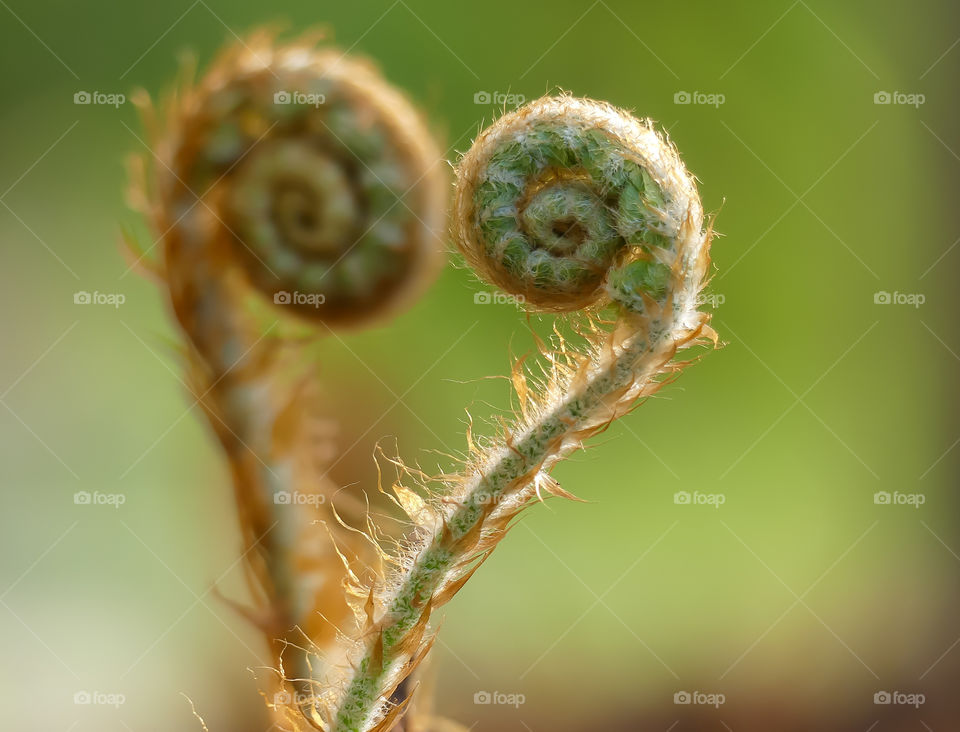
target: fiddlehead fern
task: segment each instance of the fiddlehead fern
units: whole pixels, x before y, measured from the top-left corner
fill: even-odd
[[[648,124],[603,103],[563,96],[538,100],[506,116],[484,131],[458,165],[453,231],[457,245],[478,274],[539,309],[566,311],[586,308],[585,345],[575,351],[564,343],[545,353],[549,363],[543,383],[531,385],[518,365],[514,370],[514,384],[520,403],[520,415],[497,437],[471,449],[471,457],[460,473],[442,478],[440,487],[423,486],[428,495],[395,485],[395,496],[416,525],[407,549],[392,558],[395,569],[379,583],[354,587],[356,610],[366,616],[365,630],[353,647],[351,666],[329,679],[309,718],[314,727],[337,731],[390,730],[403,706],[386,703],[394,687],[409,675],[429,649],[432,639],[426,629],[432,611],[450,599],[501,540],[511,519],[542,494],[567,495],[548,474],[553,466],[661,386],[664,377],[684,365],[673,360],[678,349],[715,337],[696,301],[708,271],[711,230],[705,228],[697,189],[672,146]]]
[[[224,52],[198,82],[187,81],[158,112],[144,95],[139,100],[150,135],[151,153],[133,161],[134,203],[148,214],[163,254],[156,271],[169,291],[173,311],[188,340],[191,385],[230,460],[252,588],[262,605],[251,614],[273,645],[278,666],[286,643],[328,645],[338,624],[346,628],[350,613],[342,594],[343,567],[323,525],[337,529],[329,503],[335,488],[316,465],[317,446],[310,441],[316,387],[301,348],[303,329],[284,315],[293,313],[330,328],[361,323],[393,313],[423,289],[441,262],[446,180],[441,154],[415,108],[369,64],[317,45],[311,36],[285,45],[260,32]],[[286,655],[288,677],[310,676],[303,652]],[[348,534],[336,540],[363,557],[363,541]],[[363,516],[359,504],[352,518]]]
[[[474,270],[482,277],[540,310],[576,311],[605,299],[626,300],[634,310],[643,311],[644,295],[658,301],[664,297],[685,219],[702,220],[696,189],[671,150],[651,127],[607,105],[566,97],[542,99],[501,120],[482,134],[460,164],[454,220],[456,242]]]
[[[386,314],[420,291],[441,260],[437,233],[443,225],[443,178],[439,166],[441,155],[415,109],[367,63],[348,58],[335,49],[315,49],[308,40],[277,46],[267,34],[259,34],[223,54],[199,83],[183,90],[168,107],[166,123],[155,135],[155,150],[162,165],[154,166],[155,226],[167,237],[166,256],[171,271],[179,256],[218,255],[230,262],[240,259],[248,282],[276,303],[331,324],[355,322]]]

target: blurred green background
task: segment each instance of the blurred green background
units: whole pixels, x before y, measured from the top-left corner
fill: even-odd
[[[661,122],[679,147],[723,236],[714,243],[714,324],[725,344],[555,472],[563,485],[591,503],[553,502],[533,510],[450,606],[433,660],[438,712],[479,730],[941,730],[955,727],[960,666],[957,371],[960,336],[954,273],[960,260],[954,203],[960,168],[956,80],[960,67],[958,9],[943,0],[886,5],[869,2],[582,2],[462,4],[424,0],[349,3],[180,1],[163,5],[3,1],[0,10],[0,152],[2,356],[0,364],[0,464],[3,498],[0,544],[0,627],[5,728],[54,730],[198,730],[183,692],[213,730],[264,730],[267,720],[250,671],[267,662],[260,638],[209,592],[212,584],[242,598],[238,537],[225,466],[179,378],[176,337],[159,290],[129,271],[116,246],[121,225],[153,241],[123,200],[125,155],[142,150],[133,106],[75,105],[76,91],[130,94],[139,85],[155,94],[170,85],[185,49],[207,62],[221,45],[263,23],[329,27],[334,43],[370,57],[423,107],[454,158],[498,110],[476,100],[481,92],[535,96],[560,89],[609,101]],[[479,285],[465,268],[449,267],[426,297],[389,326],[327,342],[321,370],[333,393],[349,391],[368,424],[390,409],[371,434],[395,439],[404,458],[436,466],[434,452],[463,449],[465,406],[480,420],[509,406],[507,382],[483,378],[508,373],[509,357],[534,348],[524,316],[510,305],[474,305]],[[125,294],[120,308],[74,305],[80,290]],[[78,490],[121,494],[120,507],[74,505]],[[475,704],[475,693],[524,694],[522,706]],[[925,695],[922,706],[874,703],[883,691]],[[721,706],[675,703],[676,693],[724,694]],[[723,496],[721,507],[675,503],[682,491]],[[875,503],[877,492],[922,497],[923,506]],[[122,705],[76,703],[92,692],[123,695]],[[924,296],[922,305],[883,304],[883,292]]]

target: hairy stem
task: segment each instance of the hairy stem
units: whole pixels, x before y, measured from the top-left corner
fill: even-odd
[[[463,492],[450,507],[388,603],[388,609],[380,621],[378,638],[372,641],[345,693],[336,722],[336,730],[363,731],[408,655],[399,651],[408,633],[432,611],[431,599],[440,587],[455,581],[465,563],[474,557],[460,553],[463,537],[482,530],[486,522],[497,515],[490,506],[523,503],[530,499],[540,473],[582,446],[579,437],[596,425],[609,423],[628,409],[623,398],[625,392],[641,395],[677,350],[677,324],[651,336],[644,328],[624,340],[615,352],[591,365],[579,386],[560,392],[555,404],[548,406],[542,417],[509,440],[505,439],[491,451],[489,461],[463,484]],[[471,552],[472,544],[463,548]]]
[[[330,328],[353,327],[389,317],[410,303],[432,279],[444,260],[435,234],[444,224],[446,183],[436,142],[416,107],[369,63],[320,43],[323,34],[312,32],[282,43],[272,31],[261,30],[227,46],[199,79],[190,75],[157,107],[143,93],[137,97],[149,134],[148,153],[131,161],[134,205],[149,216],[162,255],[154,270],[168,290],[173,310],[187,340],[191,385],[229,459],[244,545],[243,560],[255,607],[239,609],[265,633],[285,698],[272,706],[286,717],[292,716],[289,691],[310,692],[315,674],[307,653],[289,645],[328,650],[325,657],[336,664],[338,630],[353,630],[354,615],[343,592],[344,568],[333,543],[357,558],[366,559],[364,540],[339,529],[337,510],[356,523],[367,509],[359,495],[340,493],[336,509],[329,504],[337,490],[326,474],[317,425],[330,411],[318,404],[318,386],[304,341],[317,335],[310,322]]]
[[[490,444],[472,448],[463,472],[442,478],[443,487],[427,503],[402,485],[393,489],[415,525],[406,550],[392,558],[396,569],[378,584],[355,587],[355,608],[368,617],[361,634],[355,639],[350,668],[332,677],[308,718],[315,728],[337,732],[389,732],[404,708],[388,701],[394,688],[412,673],[433,644],[426,631],[431,613],[449,600],[504,537],[512,519],[544,492],[569,497],[548,474],[557,463],[661,386],[664,377],[684,365],[672,360],[678,349],[715,337],[696,305],[709,263],[710,228],[703,230],[703,212],[692,176],[687,173],[673,147],[647,123],[602,103],[563,96],[538,100],[502,118],[481,134],[459,164],[452,230],[459,249],[478,275],[537,309],[559,311],[585,310],[587,348],[569,351],[561,338],[556,350],[543,349],[550,364],[543,387],[531,389],[520,365],[514,367],[513,379],[521,415]],[[617,311],[615,323],[605,323],[596,315],[608,304]]]

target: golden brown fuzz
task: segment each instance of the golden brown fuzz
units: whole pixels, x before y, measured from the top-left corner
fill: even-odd
[[[417,110],[366,61],[354,59],[333,48],[316,46],[314,37],[280,45],[267,33],[259,33],[225,51],[197,83],[187,83],[170,97],[159,116],[144,104],[156,160],[147,160],[150,170],[144,180],[155,230],[163,235],[168,274],[184,287],[182,308],[203,310],[202,294],[186,292],[199,257],[221,270],[236,270],[269,301],[332,325],[351,324],[387,316],[410,301],[430,282],[443,261],[446,189],[444,158]]]
[[[601,102],[565,96],[538,100],[508,115],[483,132],[459,164],[453,230],[458,245],[479,276],[526,301],[532,308],[559,311],[584,310],[576,322],[584,342],[575,345],[559,336],[542,348],[545,363],[539,378],[526,372],[522,361],[515,364],[512,379],[519,410],[495,435],[476,441],[468,431],[468,456],[459,471],[432,479],[402,465],[392,492],[414,527],[399,550],[382,552],[386,571],[373,582],[351,578],[348,589],[363,633],[340,639],[352,663],[332,670],[320,682],[316,702],[304,710],[309,725],[328,732],[390,732],[410,702],[391,698],[425,659],[436,637],[429,627],[431,616],[462,588],[504,537],[518,514],[545,496],[573,497],[549,475],[556,465],[656,391],[688,362],[675,360],[679,350],[716,341],[707,315],[698,310],[698,296],[706,281],[712,230],[705,223],[697,189],[672,145],[651,125]]]
[[[354,617],[341,588],[346,575],[338,550],[362,560],[374,559],[366,539],[340,526],[340,515],[353,524],[362,524],[368,511],[359,489],[340,490],[326,474],[333,457],[313,359],[304,352],[318,324],[325,329],[366,324],[399,312],[429,284],[442,264],[447,175],[440,150],[415,107],[368,63],[319,44],[316,33],[285,44],[260,31],[226,49],[197,81],[190,76],[157,108],[144,93],[138,96],[152,151],[131,161],[133,203],[149,217],[160,254],[153,270],[169,293],[172,310],[185,335],[190,384],[229,460],[244,543],[245,566],[255,606],[241,611],[260,627],[270,643],[275,667],[295,682],[274,691],[307,694],[318,668],[297,645],[337,663],[337,628],[350,632]],[[284,698],[275,705],[281,713],[300,701]]]

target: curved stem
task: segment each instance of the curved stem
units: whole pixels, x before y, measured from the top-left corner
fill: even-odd
[[[244,314],[236,293],[212,264],[207,251],[178,238],[168,242],[166,275],[175,315],[191,343],[194,390],[229,461],[244,544],[244,560],[253,584],[252,590],[265,596],[266,607],[254,611],[257,624],[269,642],[275,663],[280,660],[286,644],[303,644],[303,632],[299,629],[314,608],[309,585],[296,576],[298,541],[309,528],[310,518],[299,506],[276,501],[276,496],[296,490],[290,456],[277,453],[273,432],[285,404],[277,395],[280,388],[275,362],[262,343],[271,329],[260,332]],[[298,677],[310,674],[304,653],[290,655],[290,676]]]
[[[605,339],[596,334],[589,357],[557,384],[538,407],[536,416],[524,420],[513,435],[506,434],[486,453],[488,458],[461,477],[458,490],[443,498],[446,508],[427,534],[425,541],[389,596],[381,599],[385,610],[369,640],[337,707],[334,728],[339,732],[389,728],[390,714],[378,720],[384,700],[417,662],[427,647],[420,642],[430,612],[458,589],[471,562],[482,559],[495,545],[510,519],[526,506],[550,480],[546,474],[557,462],[582,446],[582,441],[628,411],[638,398],[651,394],[660,384],[656,377],[671,368],[670,362],[677,349],[700,335],[706,323],[689,300],[663,322],[652,323],[627,311],[619,318],[618,327]]]

